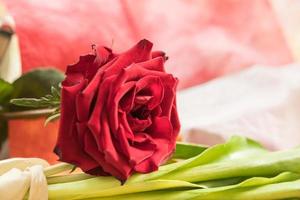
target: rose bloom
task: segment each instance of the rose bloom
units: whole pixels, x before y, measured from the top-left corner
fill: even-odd
[[[180,126],[176,106],[176,88],[178,80],[164,71],[164,63],[167,57],[160,51],[152,51],[152,43],[144,39],[126,52],[118,54],[113,53],[111,49],[104,47],[94,48],[94,53],[80,57],[79,63],[67,66],[66,77],[62,84],[61,120],[58,139],[55,151],[62,161],[73,164],[81,168],[84,172],[94,175],[111,175],[124,182],[133,172],[148,173],[154,171],[170,157],[176,147],[176,139]]]

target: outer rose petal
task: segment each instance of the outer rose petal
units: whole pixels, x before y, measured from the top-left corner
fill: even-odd
[[[67,66],[66,75],[71,75],[75,73],[79,73],[83,75],[84,76],[86,75],[88,68],[88,67],[92,65],[96,57],[95,55],[89,54],[90,55],[80,56],[79,60],[76,64]]]
[[[93,78],[99,68],[100,67],[107,62],[111,60],[114,56],[111,51],[111,50],[105,47],[99,47],[95,53],[96,54],[91,54],[84,56],[80,56],[79,60],[76,64],[68,66],[66,72],[67,77],[70,82],[74,83],[78,82],[77,76],[81,75],[84,79],[86,79],[89,81]]]
[[[145,69],[158,71],[165,72],[164,65],[165,60],[161,57],[157,57],[155,58],[154,58],[150,60],[144,62],[138,63],[141,67],[145,68]]]
[[[158,148],[153,155],[149,158],[138,164],[134,167],[134,170],[137,172],[143,173],[147,173],[158,170],[158,168],[169,156],[172,152],[169,152],[169,148],[168,147],[169,143],[170,142],[163,139],[156,139],[154,140],[157,145],[157,149]]]
[[[176,104],[176,100],[175,100],[173,105],[172,107],[171,116],[170,120],[173,127],[173,129],[175,136],[172,137],[176,138],[175,137],[177,138],[177,134],[179,133],[180,127],[180,123],[177,111]]]
[[[166,52],[160,51],[153,51],[151,55],[152,58],[162,57],[164,61],[168,60],[168,58],[165,53]]]
[[[108,123],[106,115],[102,115],[101,118],[101,124],[103,128],[103,130],[101,134],[101,139],[104,150],[105,161],[113,166],[119,170],[126,179],[122,179],[122,177],[117,177],[123,180],[125,180],[131,175],[132,169],[129,164],[128,162],[123,155],[117,152],[115,145],[113,141],[113,136],[110,132]]]
[[[142,144],[144,144],[143,148],[140,149],[134,146],[130,145],[126,137],[126,134],[124,129],[123,126],[120,126],[119,132],[118,136],[119,136],[117,140],[120,148],[121,149],[123,154],[129,159],[129,163],[133,166],[152,156],[156,149],[156,144],[155,146],[154,142],[146,141]]]
[[[60,124],[63,124],[60,126],[59,133],[60,133],[57,140],[56,150],[60,157],[60,160],[74,164],[81,167],[84,170],[88,170],[97,166],[97,163],[81,150],[81,146],[77,138],[77,130],[75,122],[76,118],[74,107],[75,107],[75,97],[78,92],[85,86],[83,81],[76,85],[70,87],[64,86],[62,90],[62,96],[61,115]]]
[[[112,60],[115,56],[114,54],[113,56],[111,49],[107,48],[108,47],[104,47],[100,46],[102,47],[98,47],[96,51],[95,49],[95,56],[96,56],[92,65],[89,65],[86,70],[86,77],[90,82],[95,75],[100,67],[101,67],[108,62]]]
[[[123,180],[126,178],[122,174],[118,169],[106,162],[104,155],[101,151],[98,151],[97,145],[93,137],[90,132],[87,132],[84,137],[85,149],[84,149],[96,162],[97,160],[98,165],[93,169],[98,168],[98,170],[97,171],[101,173],[101,171],[106,172],[109,174],[113,175],[114,177],[118,177]],[[93,174],[95,173],[90,173]]]
[[[124,69],[124,70],[128,77],[127,76],[127,81],[136,81],[142,78],[142,77],[149,76],[159,76],[160,78],[169,77],[174,77],[170,74],[168,74],[164,72],[159,71],[151,70],[145,68],[141,65],[139,63],[135,63],[128,67]]]
[[[164,76],[166,77],[162,77],[164,84],[165,93],[164,94],[164,98],[162,101],[161,106],[162,110],[162,114],[163,116],[167,116],[169,119],[171,116],[171,111],[173,104],[176,99],[176,87],[178,82],[177,78],[176,80],[173,76]]]
[[[78,120],[82,122],[82,121],[86,122],[87,121],[90,114],[90,111],[94,109],[93,108],[92,102],[96,95],[98,91],[98,88],[101,82],[102,82],[102,78],[105,70],[111,66],[115,61],[117,59],[113,59],[104,65],[100,67],[95,75],[83,91],[79,93],[76,100],[76,104],[77,116]]]
[[[108,78],[100,85],[96,103],[97,106],[94,109],[90,119],[88,123],[88,126],[93,134],[95,138],[99,150],[104,153],[104,158],[106,162],[115,167],[121,172],[123,177],[128,177],[131,172],[131,168],[128,163],[123,156],[118,154],[114,146],[113,137],[111,133],[106,114],[106,110],[104,106],[106,104],[108,92],[112,83],[115,82],[117,77],[113,76]],[[122,166],[122,169],[117,167]],[[122,177],[117,177],[120,178]]]
[[[127,67],[133,63],[137,63],[149,60],[151,56],[151,51],[153,44],[147,40],[143,39],[145,40],[142,40],[132,48],[130,49],[126,52],[122,54],[118,55],[118,59],[115,62],[106,72],[104,78],[108,77],[112,75],[118,74],[121,70]]]

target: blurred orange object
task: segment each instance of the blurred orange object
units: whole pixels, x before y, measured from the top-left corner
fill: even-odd
[[[50,164],[57,163],[58,158],[53,152],[54,147],[56,142],[56,139],[58,131],[58,121],[53,122],[46,124],[48,125],[44,127],[45,117],[38,117],[40,118],[28,119],[14,119],[9,121],[9,149],[10,157],[38,157],[47,160]]]

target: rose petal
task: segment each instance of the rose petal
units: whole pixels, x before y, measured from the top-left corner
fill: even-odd
[[[101,66],[113,58],[114,56],[111,51],[111,50],[105,47],[99,47],[96,52],[95,54],[89,54],[84,56],[80,56],[79,60],[76,64],[67,66],[66,73],[67,76],[73,76],[73,74],[79,74],[83,75],[86,79],[91,80],[99,68]]]
[[[75,122],[76,121],[75,108],[74,110],[75,104],[75,98],[77,93],[82,90],[85,84],[86,83],[82,82],[78,84],[70,87],[63,86],[62,91],[61,120],[60,118],[62,124],[59,128],[59,133],[56,148],[58,155],[62,161],[71,163],[79,166],[84,169],[88,169],[93,168],[98,164],[80,149],[80,145],[77,138],[78,134]]]
[[[105,91],[106,95],[105,94],[105,99],[103,99],[104,104],[109,108],[114,108],[118,106],[117,103],[118,102],[113,101],[117,92],[118,92],[119,87],[120,87],[125,83],[127,76],[127,75],[124,70],[125,69],[122,69],[119,74],[115,75],[105,79],[105,81],[109,80],[109,84],[110,85],[106,84],[106,87],[101,89],[101,91]],[[118,123],[118,118],[114,118],[115,115],[112,115],[111,120],[111,128],[113,132],[115,132],[117,131],[119,122]],[[103,97],[102,93],[99,98]],[[108,111],[111,112],[111,111],[112,110]]]
[[[119,102],[119,109],[123,110],[121,111],[130,112],[128,111],[132,110],[134,103],[136,93],[136,89],[134,88],[133,88],[122,97]]]
[[[180,127],[180,123],[177,110],[176,105],[176,101],[175,101],[172,107],[171,115],[170,120],[173,127],[173,132],[174,136],[172,136],[177,138],[178,132],[179,134]]]
[[[97,66],[98,64],[98,68],[103,66],[103,65],[111,60],[116,56],[113,54],[111,49],[103,46],[98,46],[100,47],[97,47],[95,54],[96,54],[95,63]]]
[[[161,57],[158,57],[151,59],[144,62],[137,63],[142,67],[145,68],[145,69],[158,71],[165,72],[164,65],[165,60]]]
[[[149,99],[150,101],[153,97],[154,96],[150,96],[144,95],[143,96],[139,95],[141,96],[136,96],[134,100],[134,103],[137,104],[143,105],[149,102]]]
[[[170,76],[165,76],[161,78],[164,84],[164,97],[161,103],[162,113],[161,115],[166,116],[169,118],[170,118],[171,112],[172,107],[174,102],[176,98],[176,89],[178,81],[178,80],[173,77],[174,76],[168,75]]]
[[[152,70],[147,69],[143,67],[138,63],[133,63],[135,64],[132,64],[128,67],[124,69],[124,70],[127,75],[127,81],[137,81],[144,77],[149,76],[156,76],[162,78],[162,81],[164,81],[163,78],[166,77],[170,77],[168,76],[174,77],[170,74],[168,74],[164,72]],[[168,79],[167,81],[169,81]],[[174,81],[173,82],[174,84]]]
[[[113,86],[110,91],[110,94],[108,98],[108,102],[107,106],[110,110],[109,118],[110,126],[113,132],[116,132],[119,127],[119,122],[118,115],[120,99],[129,91],[132,90],[135,85],[135,82],[131,82],[125,83],[123,85],[123,81],[119,82],[120,81],[116,80]],[[125,107],[132,107],[132,105],[122,105]],[[132,102],[128,102],[128,104],[132,104]]]
[[[98,89],[97,97],[94,109],[93,108],[92,113],[88,121],[88,126],[91,131],[92,132],[97,144],[98,148],[103,151],[104,149],[102,145],[100,133],[102,128],[100,122],[100,120],[103,108],[107,100],[108,93],[109,87],[110,87],[113,80],[115,80],[116,77],[109,77],[101,83],[97,89]]]
[[[160,116],[162,112],[162,110],[160,106],[157,106],[156,108],[151,111],[151,116],[156,117],[156,116]]]
[[[95,75],[84,90],[86,92],[91,92],[92,89],[93,91],[95,87],[99,85],[100,82],[102,82],[104,72],[114,64],[117,59],[118,58],[114,58],[102,66],[98,69]]]
[[[134,167],[134,170],[137,172],[143,173],[147,173],[158,170],[158,167],[168,158],[170,154],[168,146],[169,146],[169,141],[164,139],[155,139],[154,141],[156,145],[157,148],[153,155],[147,159],[138,164]]]
[[[134,139],[134,135],[131,129],[131,128],[128,123],[127,117],[127,113],[123,111],[119,111],[120,125],[120,127],[121,125],[123,129],[124,128],[126,138],[129,139],[133,140]]]
[[[97,145],[91,133],[89,132],[87,132],[84,137],[84,148],[85,152],[89,154],[93,159],[97,161],[98,165],[96,168],[100,168],[95,172],[100,173],[101,173],[101,170],[110,174],[123,180],[126,179],[120,171],[116,168],[105,161],[104,154],[101,152],[97,150]],[[93,174],[93,171],[88,171],[92,174]]]
[[[77,137],[76,137],[80,146],[80,148],[83,148],[84,146],[82,138],[84,138],[84,134],[85,134],[88,128],[86,122],[76,122],[77,133]]]
[[[79,121],[84,122],[82,121],[87,121],[90,114],[93,109],[93,105],[92,102],[96,97],[99,85],[102,80],[102,78],[104,71],[108,68],[114,63],[115,59],[107,63],[99,69],[93,78],[82,92],[79,93],[76,99],[76,105],[77,117]]]
[[[88,69],[93,63],[96,57],[96,55],[88,54],[89,55],[81,56],[80,55],[79,61],[75,64],[67,66],[66,73],[67,76],[75,73],[79,73],[85,76],[88,70]]]
[[[62,80],[62,86],[70,87],[78,84],[84,81],[87,83],[87,82],[82,74],[78,73],[73,73],[75,74],[69,75],[67,76],[63,82]]]
[[[154,51],[151,53],[151,57],[153,58],[162,57],[164,60],[165,61],[169,58],[167,57],[165,52],[161,51]]]
[[[149,75],[142,78],[138,81],[137,80],[136,87],[137,92],[136,96],[150,96],[152,97],[147,104],[148,109],[151,110],[157,106],[161,103],[164,96],[164,89],[163,84],[160,78],[161,77],[153,76]]]
[[[104,78],[108,77],[112,75],[117,74],[119,73],[121,69],[123,69],[127,67],[133,63],[137,63],[145,61],[150,59],[151,54],[151,50],[153,45],[150,41],[143,39],[145,40],[142,40],[133,47],[127,51],[121,54],[117,57],[117,59],[113,65],[106,71],[105,76]]]
[[[176,135],[173,135],[173,129],[172,125],[167,117],[155,117],[151,126],[148,131],[148,133],[153,139],[153,140],[157,146],[157,149],[153,155],[148,159],[137,165],[134,169],[138,172],[147,173],[158,169],[158,168],[173,152],[176,142]]]
[[[142,146],[142,148],[138,148],[135,146],[129,145],[126,135],[125,130],[121,124],[119,131],[118,138],[118,143],[120,146],[123,154],[129,159],[129,163],[133,166],[134,166],[139,163],[148,158],[153,154],[156,149],[155,143],[153,146],[153,142],[149,141],[149,138],[146,139]]]
[[[110,129],[107,118],[106,113],[101,114],[101,124],[102,130],[100,135],[101,141],[103,147],[103,151],[105,159],[105,161],[113,166],[119,170],[125,177],[129,176],[132,170],[132,169],[129,164],[128,160],[125,159],[122,154],[118,153],[115,146],[113,140],[116,138],[112,139],[113,135],[111,134]],[[117,136],[116,136],[114,137],[119,137]]]
[[[135,118],[130,115],[128,115],[127,118],[129,124],[133,132],[142,132],[152,124],[151,118],[149,117],[145,119],[139,119]]]
[[[99,46],[95,52],[96,57],[95,58],[93,63],[87,66],[86,67],[86,77],[89,81],[92,80],[95,75],[100,67],[101,67],[106,63],[113,59],[114,58],[114,54],[113,56],[111,49],[108,49],[110,48]]]
[[[164,116],[160,117],[153,117],[151,126],[149,128],[147,132],[154,138],[164,138],[170,140],[173,138],[173,128],[171,123],[168,117]]]

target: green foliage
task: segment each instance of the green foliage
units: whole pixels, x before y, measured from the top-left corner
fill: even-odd
[[[51,113],[45,121],[44,125],[46,126],[48,123],[56,120],[59,119],[60,115],[60,112],[55,113],[54,111],[53,113]]]
[[[208,148],[207,146],[200,145],[196,144],[193,144],[181,142],[177,142],[176,145],[176,149],[174,153],[172,158],[175,159],[187,159],[195,156],[198,155]]]
[[[60,95],[59,90],[52,86],[51,89],[51,93],[39,98],[19,98],[10,100],[10,103],[15,105],[24,107],[41,108],[56,108],[60,106]]]
[[[9,101],[9,97],[10,97],[13,91],[13,87],[12,84],[11,84],[7,82],[2,79],[0,79],[0,105],[2,105],[7,102]]]
[[[59,91],[54,88],[58,86],[64,78],[64,75],[59,71],[53,68],[41,68],[39,69],[35,69],[25,74],[18,79],[13,83],[14,90],[11,96],[11,99],[15,99],[17,98],[23,100],[18,100],[14,102],[14,106],[10,106],[10,110],[21,110],[28,109],[28,107],[35,108],[39,108],[54,107],[59,105]]]
[[[186,149],[189,151],[193,149],[201,153],[193,157],[160,167],[158,171],[146,174],[136,174],[129,178],[123,186],[113,177],[83,177],[81,181],[77,179],[74,181],[66,177],[60,178],[61,183],[49,184],[48,189],[49,199],[76,199],[119,200],[126,199],[137,200],[141,199],[146,200],[191,200],[249,200],[300,199],[300,148],[271,152],[265,149],[259,144],[252,140],[243,137],[235,136],[225,143],[206,148],[201,146],[185,144],[178,144],[176,149],[180,152]],[[182,155],[188,157],[182,153],[175,155],[175,156]],[[63,179],[70,180],[69,182],[64,181]]]
[[[59,90],[52,86],[51,89],[51,94],[48,94],[40,98],[23,98],[13,99],[9,102],[12,104],[19,106],[37,108],[51,108],[55,109],[53,111],[48,117],[45,122],[45,126],[48,123],[57,119],[60,117],[60,94]]]
[[[13,91],[13,85],[1,79],[0,80],[0,113],[4,111],[5,110],[5,106],[9,100],[10,97]],[[1,148],[2,142],[7,138],[8,130],[8,122],[5,120],[0,118],[0,150]]]

